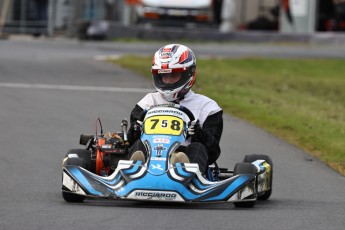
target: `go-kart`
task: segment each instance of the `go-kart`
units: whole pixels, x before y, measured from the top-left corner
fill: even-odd
[[[122,132],[104,135],[101,123],[99,118],[101,133],[94,135],[81,135],[80,144],[86,145],[86,149],[75,149],[68,151],[63,161],[62,190],[63,198],[68,202],[82,202],[86,197],[112,199],[146,201],[157,201],[194,203],[217,202],[232,202],[237,207],[253,207],[258,199],[267,200],[272,192],[272,175],[273,165],[271,159],[266,155],[246,155],[241,163],[236,164],[233,171],[219,167],[216,163],[209,166],[206,175],[200,172],[198,164],[188,163],[172,162],[171,157],[174,152],[187,139],[188,122],[195,120],[191,111],[182,106],[173,104],[153,106],[143,112],[139,119],[141,128],[141,140],[146,147],[148,156],[146,162],[127,160],[128,145],[127,136],[127,120],[122,120]]]

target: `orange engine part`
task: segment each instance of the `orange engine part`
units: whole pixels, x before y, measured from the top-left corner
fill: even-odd
[[[96,173],[97,175],[101,175],[101,171],[103,170],[107,170],[108,172],[108,173],[110,172],[106,169],[105,169],[104,165],[103,160],[104,153],[99,149],[97,149],[96,152]],[[99,138],[98,141],[98,146],[101,146],[105,144],[105,139],[103,138]]]

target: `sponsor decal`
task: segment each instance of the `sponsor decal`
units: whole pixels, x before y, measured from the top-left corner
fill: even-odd
[[[158,146],[153,149],[156,150],[156,157],[159,157],[163,155],[162,153],[162,149],[164,151],[168,149],[165,147],[164,148],[162,144],[159,144]]]
[[[168,51],[171,51],[169,50],[165,50],[162,52],[161,53],[160,55],[162,59],[164,57],[168,58],[172,57],[173,53]]]
[[[170,140],[172,137],[170,136],[161,135],[157,136],[153,136],[154,139],[158,138],[162,138]]]
[[[68,158],[78,158],[78,155],[74,153],[70,153],[72,154],[68,154]]]
[[[155,114],[159,113],[158,114],[166,113],[170,114],[175,115],[183,116],[183,113],[177,110],[160,109],[158,110],[152,110],[147,113],[147,115]]]
[[[176,199],[177,195],[175,193],[159,192],[144,192],[140,191],[136,192],[135,192],[134,196],[139,198],[156,199],[174,200]]]
[[[151,164],[153,170],[156,169],[163,171],[163,169],[161,165],[160,164],[156,164],[156,165]]]
[[[164,73],[172,73],[172,69],[159,69],[158,72],[159,74]]]
[[[157,157],[151,157],[151,160],[160,161],[166,161],[167,158]]]
[[[158,137],[160,138],[155,138],[153,139],[153,143],[159,143],[170,144],[170,139],[164,138],[162,138]]]

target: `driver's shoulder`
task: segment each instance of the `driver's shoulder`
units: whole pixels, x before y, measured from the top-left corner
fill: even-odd
[[[137,103],[140,107],[144,109],[145,108],[155,105],[160,104],[166,104],[163,102],[165,102],[163,98],[161,96],[159,92],[152,92],[147,94]]]
[[[216,109],[214,108],[221,109],[219,105],[218,105],[216,101],[204,95],[200,94],[198,94],[194,93],[191,98],[187,101],[185,101],[189,104],[197,105],[198,106],[205,109],[211,108]]]

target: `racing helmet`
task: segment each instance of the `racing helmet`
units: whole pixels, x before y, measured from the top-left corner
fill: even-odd
[[[196,59],[194,54],[192,50],[187,47],[183,45],[177,44],[169,44],[159,49],[154,55],[152,62],[152,67],[151,69],[154,85],[157,90],[162,96],[165,100],[170,102],[174,102],[182,100],[189,91],[194,84],[196,77]],[[169,76],[174,76],[177,81],[175,82],[167,82],[165,79]]]

